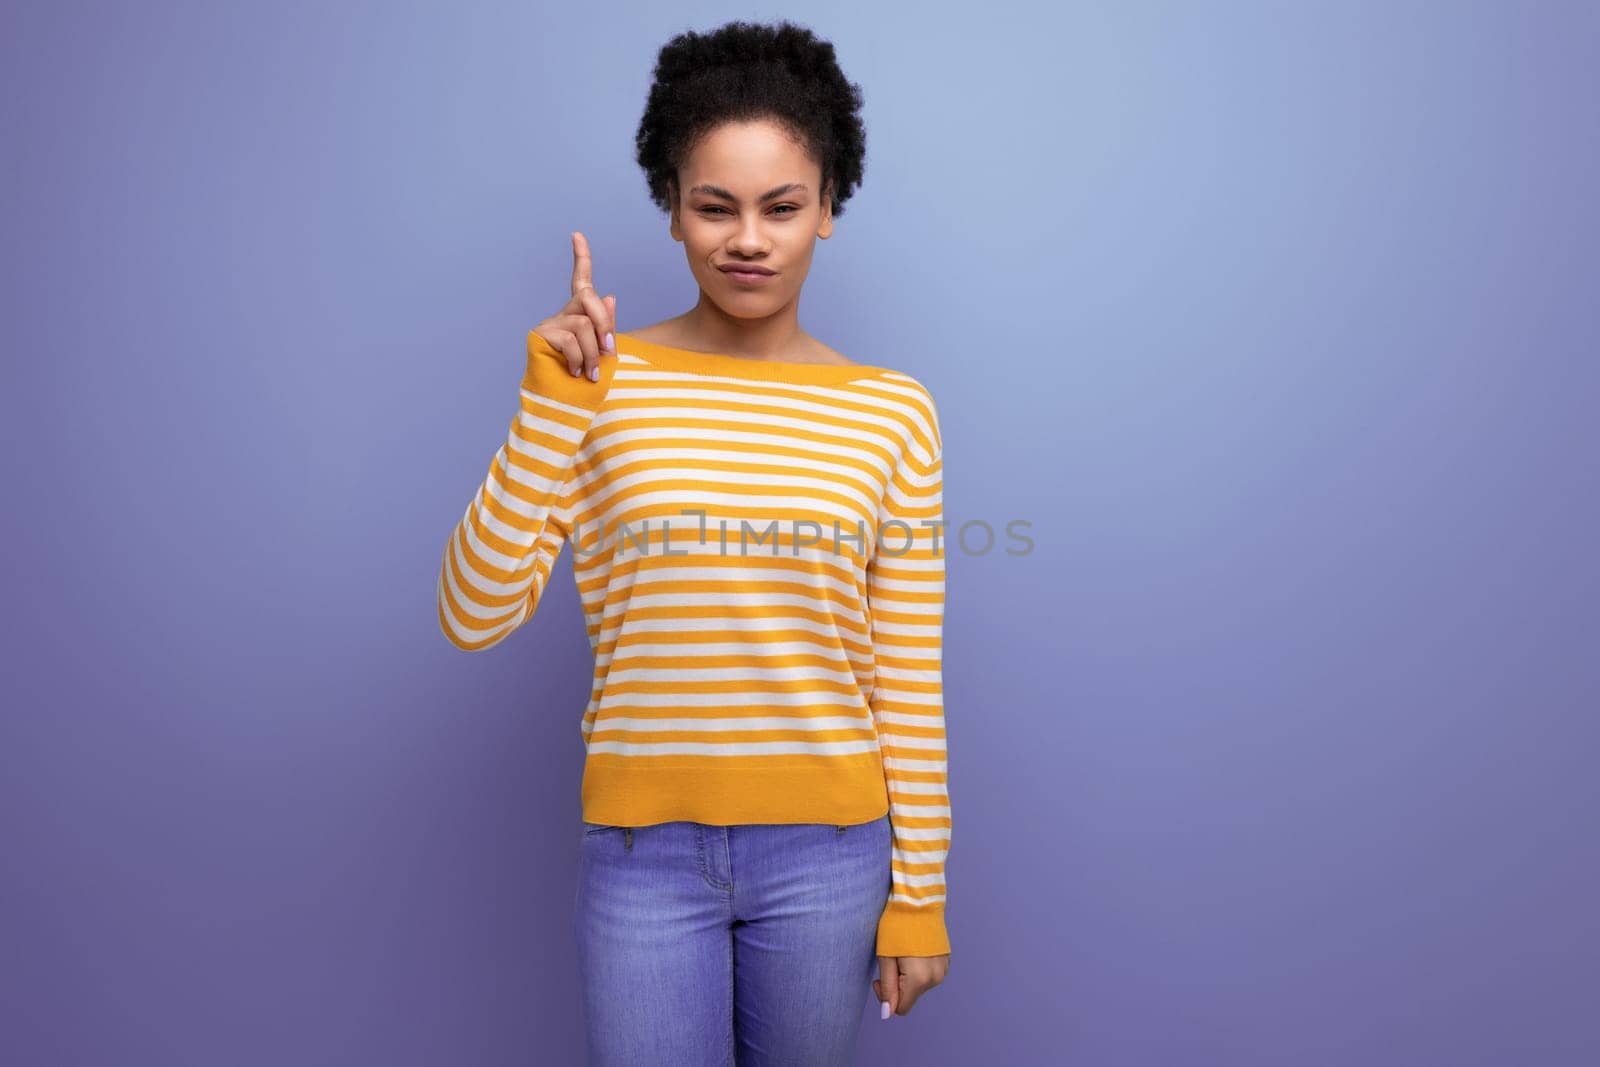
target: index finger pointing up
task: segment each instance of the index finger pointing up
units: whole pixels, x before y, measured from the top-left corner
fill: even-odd
[[[576,296],[584,287],[592,287],[592,262],[589,247],[583,233],[575,231],[572,235],[573,243],[574,260],[571,283],[572,295]]]

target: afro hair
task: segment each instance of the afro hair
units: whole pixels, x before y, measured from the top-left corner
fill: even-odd
[[[860,87],[848,81],[837,62],[834,45],[786,19],[770,26],[735,20],[707,34],[687,30],[671,39],[659,52],[648,99],[636,136],[636,160],[644,172],[651,198],[664,213],[671,210],[678,170],[705,134],[730,121],[772,120],[787,129],[820,165],[824,186],[832,189],[831,213],[837,217],[863,177],[866,133],[860,115],[863,99]]]

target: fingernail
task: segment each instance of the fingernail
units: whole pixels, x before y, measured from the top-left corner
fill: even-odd
[[[598,365],[597,365],[590,370],[590,377],[591,381],[598,382],[600,374]]]
[[[608,332],[603,339],[603,346],[608,350],[614,350],[614,341],[613,334]]]
[[[883,1021],[889,1019],[891,1012],[890,1002],[884,1000],[881,1004],[881,1010],[880,1017]]]

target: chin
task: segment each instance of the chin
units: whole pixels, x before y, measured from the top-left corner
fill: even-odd
[[[709,300],[734,317],[753,318],[761,317],[774,311],[784,303],[775,293],[768,291],[749,291],[729,290],[727,281],[714,277],[701,286]]]

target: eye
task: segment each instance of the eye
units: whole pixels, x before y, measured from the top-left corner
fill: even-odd
[[[725,208],[715,205],[707,205],[698,209],[701,214],[730,214]],[[792,215],[800,209],[796,206],[791,204],[782,204],[773,209],[774,213],[782,213],[786,215]]]

